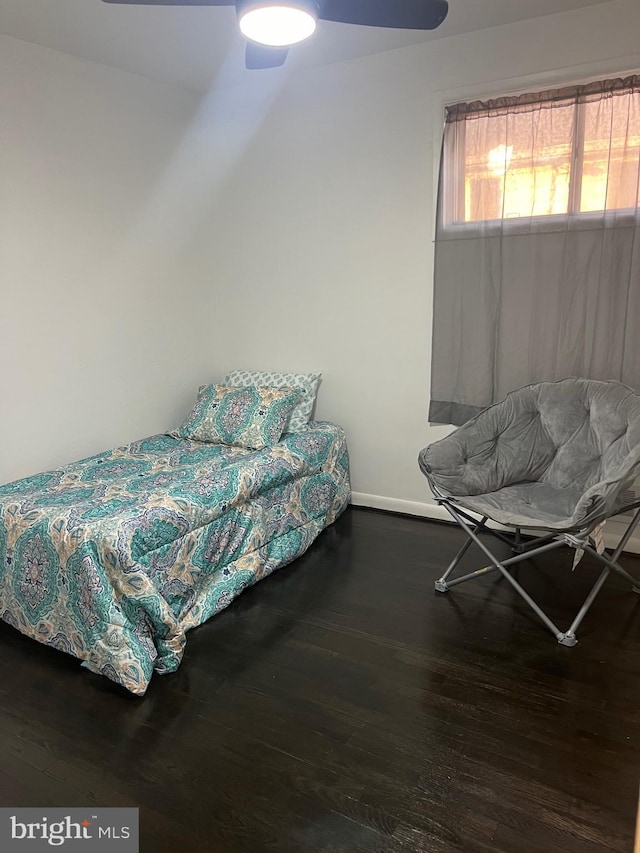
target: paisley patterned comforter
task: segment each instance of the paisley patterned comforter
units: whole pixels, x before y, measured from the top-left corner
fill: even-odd
[[[155,436],[84,460],[64,468],[0,486],[0,616],[27,636],[81,658],[88,669],[107,676],[135,694],[144,695],[153,672],[165,673],[177,670],[184,652],[185,632],[226,607],[242,590],[303,553],[324,527],[335,521],[349,499],[348,457],[344,432],[333,424],[318,422],[288,435],[271,449],[256,451],[179,439],[166,435]]]

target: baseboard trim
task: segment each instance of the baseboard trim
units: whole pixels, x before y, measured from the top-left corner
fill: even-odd
[[[352,492],[351,499],[351,505],[387,511],[393,513],[409,515],[440,521],[446,521],[452,523],[451,517],[446,510],[436,504],[425,502],[417,502],[382,496],[356,492]],[[615,548],[626,528],[624,523],[614,519],[608,522],[605,528],[605,545],[610,548]],[[640,554],[640,530],[636,529],[626,546],[625,551],[634,554]]]
[[[451,517],[446,510],[436,504],[411,501],[364,493],[352,492],[351,501],[353,505],[383,510],[395,513],[412,515],[437,520],[451,521]]]

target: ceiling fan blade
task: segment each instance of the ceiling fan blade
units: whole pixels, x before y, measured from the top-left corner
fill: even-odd
[[[444,0],[320,0],[319,5],[320,9],[319,17],[324,20],[378,27],[429,30],[437,28],[444,20],[448,11],[448,2]]]
[[[127,5],[147,5],[170,6],[235,6],[235,0],[103,0],[103,2],[114,4]]]
[[[245,65],[247,69],[252,70],[275,68],[283,65],[288,55],[288,48],[269,47],[261,45],[248,41],[246,45],[245,60]]]

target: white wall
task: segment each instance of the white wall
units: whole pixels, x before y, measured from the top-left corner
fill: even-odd
[[[189,175],[183,175],[185,134],[198,100],[176,89],[10,38],[0,37],[0,436],[0,483],[172,426],[181,420],[193,396],[192,374],[208,355],[209,311],[200,310],[207,294],[183,279],[189,274],[182,250]]]
[[[246,152],[238,170],[218,198],[214,248],[210,257],[225,285],[218,294],[219,310],[212,319],[212,369],[216,376],[233,367],[324,372],[316,415],[343,424],[348,434],[352,463],[352,481],[356,502],[419,513],[430,512],[426,484],[415,463],[419,449],[447,431],[427,424],[430,348],[433,206],[443,106],[448,101],[611,74],[640,67],[640,4],[635,0],[616,2],[419,45],[333,66],[302,71],[290,76]]]

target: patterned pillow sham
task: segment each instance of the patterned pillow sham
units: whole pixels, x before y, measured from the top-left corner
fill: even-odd
[[[192,411],[178,430],[172,434],[177,437],[210,443],[230,445],[256,450],[271,446],[279,441],[289,417],[299,397],[299,389],[264,387],[236,387],[221,385],[207,385],[200,388],[197,401]]]
[[[318,373],[301,374],[251,371],[232,371],[225,376],[223,384],[236,387],[259,386],[265,386],[278,388],[287,387],[300,390],[300,396],[285,427],[284,432],[292,432],[302,428],[309,422],[317,394],[322,374]]]

